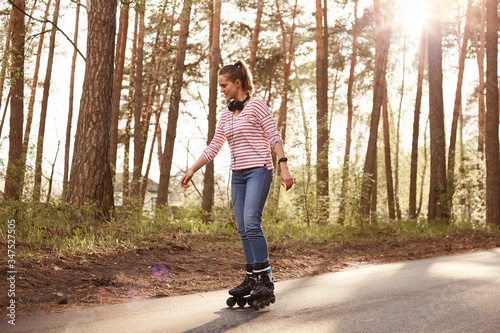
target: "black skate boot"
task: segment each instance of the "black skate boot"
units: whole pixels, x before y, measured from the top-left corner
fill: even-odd
[[[262,264],[258,263],[254,265],[254,275],[258,278],[253,288],[250,293],[250,299],[253,300],[251,304],[256,311],[270,305],[270,304],[275,302],[276,298],[274,294],[274,284],[272,278],[271,269],[268,263]]]
[[[232,296],[227,299],[226,303],[229,307],[233,307],[234,305],[238,304],[239,307],[243,307],[247,304],[252,305],[253,299],[251,300],[247,297],[250,293],[256,282],[253,272],[253,266],[247,264],[245,268],[246,268],[246,277],[244,281],[239,285],[229,290],[229,294]]]

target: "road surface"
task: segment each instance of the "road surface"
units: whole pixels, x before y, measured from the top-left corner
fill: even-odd
[[[15,327],[8,325],[5,317],[0,324],[0,332],[201,332],[309,332],[500,332],[500,248],[489,251],[374,266],[276,283],[276,303],[258,312],[249,307],[229,309],[226,305],[227,291],[221,291],[113,305],[46,315],[17,317]]]

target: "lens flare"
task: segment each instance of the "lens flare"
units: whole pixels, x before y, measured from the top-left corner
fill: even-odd
[[[161,281],[165,281],[171,278],[170,275],[172,268],[168,265],[164,263],[158,263],[154,262],[151,269],[152,270],[152,274],[156,279]]]

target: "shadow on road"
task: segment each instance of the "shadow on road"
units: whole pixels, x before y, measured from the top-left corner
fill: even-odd
[[[259,318],[259,317],[267,312],[266,310],[262,311],[256,311],[252,308],[247,306],[243,308],[236,307],[234,308],[225,308],[218,311],[213,314],[217,314],[220,317],[212,321],[196,328],[184,332],[186,333],[196,333],[219,332],[225,332],[229,330],[250,322],[255,319]]]

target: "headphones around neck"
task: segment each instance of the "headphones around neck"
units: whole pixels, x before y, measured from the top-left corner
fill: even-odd
[[[231,112],[235,112],[237,110],[243,110],[244,106],[245,103],[250,99],[250,95],[246,95],[248,96],[242,101],[239,101],[233,100],[228,104],[228,108]]]

